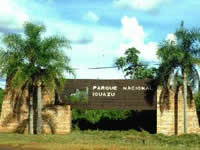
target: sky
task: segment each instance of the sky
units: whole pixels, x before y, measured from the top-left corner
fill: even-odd
[[[182,20],[183,20],[187,28],[200,27],[199,17],[200,19],[200,0],[194,0],[191,1],[187,0],[0,0],[1,4],[0,9],[0,36],[9,33],[23,33],[23,26],[24,22],[40,23],[46,25],[46,31],[45,35],[60,35],[64,36],[71,41],[71,49],[65,49],[65,54],[69,56],[71,60],[71,66],[75,68],[76,78],[87,79],[123,79],[124,77],[122,73],[115,68],[111,69],[88,69],[88,68],[113,66],[116,59],[124,54],[125,50],[132,47],[137,48],[140,52],[140,60],[150,64],[159,62],[156,53],[159,43],[166,39],[173,39],[175,38],[173,34],[179,26]],[[70,75],[65,75],[69,78],[73,77]]]

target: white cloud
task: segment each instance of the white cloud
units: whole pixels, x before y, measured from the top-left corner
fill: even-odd
[[[0,12],[0,32],[6,32],[16,30],[21,30],[22,28],[23,23],[28,20],[29,17],[28,16],[21,6],[16,2],[18,1],[8,0],[0,0],[1,5]]]
[[[87,26],[80,24],[76,24],[70,21],[52,20],[48,20],[44,23],[47,25],[47,32],[46,36],[56,34],[65,36],[72,41],[71,45],[73,50],[66,50],[66,54],[70,57],[72,63],[70,63],[73,68],[81,68],[76,71],[77,78],[105,79],[122,79],[123,77],[122,73],[115,68],[113,69],[101,69],[97,70],[89,69],[88,68],[108,66],[113,66],[115,57],[116,57],[115,52],[119,45],[121,39],[120,35],[120,31],[114,28],[95,25],[91,25]],[[90,35],[94,36],[92,41],[86,44],[77,43],[74,41],[80,41],[84,35],[89,37]],[[105,35],[106,32],[106,37]]]
[[[146,34],[145,33],[142,26],[140,25],[135,17],[130,17],[124,16],[121,21],[122,25],[121,33],[122,37],[124,40],[120,45],[119,51],[117,52],[118,56],[122,56],[127,49],[130,48],[134,47],[139,50],[141,54],[140,55],[142,59],[149,61],[153,61],[157,60],[156,54],[157,46],[158,44],[155,42],[149,42],[145,43]]]
[[[69,21],[63,21],[51,19],[47,20],[46,19],[45,25],[46,23],[47,31],[46,36],[49,36],[53,34],[57,34],[65,36],[67,39],[71,41],[71,44],[78,44],[85,45],[89,44],[94,41],[94,39],[93,32],[92,34],[89,30],[89,27],[83,26],[85,25],[74,24],[73,22]],[[53,22],[54,23],[49,23],[49,22]]]
[[[121,21],[122,25],[122,28],[121,33],[125,40],[129,41],[130,40],[135,42],[136,43],[143,41],[145,36],[143,29],[144,28],[140,25],[138,23],[137,19],[134,17],[130,18],[126,16],[124,17],[123,17]]]
[[[168,33],[165,39],[166,40],[168,41],[177,43],[177,38],[173,33],[169,33],[169,35]]]
[[[120,8],[127,8],[139,10],[145,11],[149,11],[153,9],[158,7],[160,4],[165,2],[169,0],[113,0],[113,5]]]
[[[97,23],[100,19],[100,17],[95,13],[91,11],[88,11],[83,17],[84,20],[91,22]]]

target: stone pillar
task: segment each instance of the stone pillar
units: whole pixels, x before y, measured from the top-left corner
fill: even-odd
[[[167,89],[158,88],[157,93],[157,133],[161,133],[167,135],[179,135],[184,133],[184,107],[183,90],[181,86],[177,91],[170,89],[166,93],[163,91]],[[188,129],[188,133],[199,133],[200,135],[200,129],[197,115],[195,103],[193,99],[191,99],[190,102],[188,100],[187,111]],[[165,96],[161,95],[165,93]]]
[[[28,103],[29,99],[28,95],[28,91],[27,89],[13,90],[6,88],[2,106],[2,109],[0,121],[0,132],[13,132],[26,133],[28,130]],[[42,94],[44,108],[42,112],[43,118],[43,133],[64,134],[71,132],[71,110],[70,105],[62,105],[64,106],[55,105],[51,104],[53,97],[54,94],[50,93],[46,91],[43,91]]]
[[[58,105],[56,106],[51,106],[43,111],[43,133],[63,134],[64,134],[72,132],[71,131],[71,121],[72,123],[71,116],[71,109],[70,105],[58,106]]]

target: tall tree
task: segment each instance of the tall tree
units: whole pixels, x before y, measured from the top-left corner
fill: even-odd
[[[8,34],[3,37],[3,43],[5,44],[6,48],[0,50],[0,69],[1,75],[5,76],[10,80],[12,88],[19,87],[26,85],[29,90],[30,103],[29,108],[29,133],[33,135],[33,103],[37,103],[37,133],[40,134],[42,125],[42,117],[41,113],[42,107],[42,100],[41,87],[45,87],[49,90],[54,90],[57,86],[61,87],[64,82],[64,77],[65,73],[73,73],[73,71],[69,64],[70,60],[64,53],[63,48],[71,48],[69,41],[65,37],[57,36],[52,36],[46,37],[41,34],[45,32],[45,26],[28,22],[24,24],[24,36],[17,34]],[[37,96],[33,95],[37,92]],[[38,97],[35,101],[34,97]]]
[[[138,56],[140,52],[135,48],[133,47],[134,48],[130,48],[125,51],[125,55],[124,57],[120,57],[115,61],[115,65],[119,68],[117,69],[121,69],[124,74],[125,77],[128,77],[132,79],[152,79],[156,77],[156,75],[157,69],[153,67],[148,67],[148,66],[144,64],[140,61]]]
[[[192,85],[196,82],[194,81],[199,79],[198,72],[196,68],[196,66],[200,64],[200,30],[197,28],[190,29],[186,29],[183,22],[182,22],[179,28],[176,30],[175,35],[177,39],[176,41],[163,41],[160,45],[157,54],[159,57],[161,61],[161,63],[159,68],[159,72],[158,76],[161,82],[164,86],[168,86],[168,84],[172,81],[172,77],[176,77],[182,75],[183,80],[184,94],[184,132],[187,133],[187,116],[186,112],[187,106],[187,94],[188,88],[187,90],[188,85]]]

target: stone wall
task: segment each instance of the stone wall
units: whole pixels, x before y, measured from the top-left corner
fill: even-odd
[[[157,133],[162,133],[168,135],[179,135],[184,133],[184,118],[183,91],[181,87],[176,91],[158,88],[157,93]],[[29,102],[28,91],[26,88],[17,90],[11,90],[6,86],[5,94],[3,102],[1,115],[0,122],[0,132],[18,132],[23,133],[28,131],[28,104]],[[44,90],[42,94],[43,100],[43,104],[44,108],[42,113],[43,117],[43,133],[64,134],[71,132],[71,109],[69,105],[65,105],[61,106],[57,105],[53,105],[54,94],[48,92]],[[187,111],[188,129],[188,133],[200,133],[199,124],[195,104],[192,98],[188,103]]]
[[[13,132],[26,133],[28,130],[28,101],[29,103],[28,91],[26,88],[17,90],[11,90],[7,87],[6,87],[4,99],[3,100],[2,109],[0,121],[0,132]],[[69,133],[71,130],[71,109],[69,105],[60,106],[51,104],[53,103],[54,96],[48,92],[44,90],[42,94],[43,100],[43,110],[42,114],[43,118],[43,133],[64,134]]]
[[[158,88],[157,93],[157,133],[161,133],[167,135],[179,135],[184,133],[184,104],[183,93],[183,89],[180,87],[177,91],[173,91],[172,89],[167,90],[167,89]],[[187,111],[187,127],[188,133],[200,133],[200,129],[197,115],[195,103],[193,99],[189,99],[191,100],[188,100]]]

